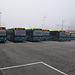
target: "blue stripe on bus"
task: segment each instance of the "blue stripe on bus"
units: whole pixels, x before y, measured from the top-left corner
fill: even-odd
[[[66,38],[66,40],[71,40],[71,38]]]
[[[54,36],[49,37],[52,39],[50,40],[57,40],[57,38],[58,37]]]
[[[0,37],[0,42],[5,42],[6,41],[6,37]]]
[[[65,42],[67,39],[68,38],[61,37],[57,38],[56,36],[51,36],[51,40],[57,41],[56,40],[60,41],[64,40]]]
[[[42,37],[44,41],[45,40],[50,40],[50,37]]]
[[[41,37],[33,37],[32,41],[42,41],[44,39]]]
[[[26,37],[16,37],[15,36],[14,41],[25,41],[26,39]]]
[[[75,40],[75,38],[71,38],[71,40]]]
[[[67,39],[68,38],[59,37],[58,41],[66,41]]]

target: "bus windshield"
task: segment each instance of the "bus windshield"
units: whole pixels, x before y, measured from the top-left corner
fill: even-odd
[[[26,36],[26,30],[15,30],[15,36]]]
[[[66,37],[66,36],[65,32],[60,32],[60,37]]]
[[[48,31],[43,31],[43,35],[46,36],[50,36],[50,32]]]
[[[43,36],[43,31],[41,30],[34,30],[33,35],[36,36]]]
[[[75,38],[75,34],[71,34],[71,37],[74,38]]]
[[[0,36],[6,36],[6,30],[2,29],[0,31]]]
[[[70,33],[66,33],[66,37],[70,37]]]

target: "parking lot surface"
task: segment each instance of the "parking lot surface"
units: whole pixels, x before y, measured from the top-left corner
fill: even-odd
[[[34,42],[12,42],[8,41],[5,43],[0,43],[0,75],[66,75],[64,74],[71,75],[75,75],[75,41],[66,41],[60,42],[54,41],[50,41]],[[30,65],[26,65],[27,64],[35,63],[38,62],[44,62],[42,63]],[[25,66],[21,66],[20,68],[20,65],[24,65],[25,64]],[[46,64],[43,64],[44,63]],[[18,67],[15,67],[16,66]],[[62,72],[64,73],[61,73]]]

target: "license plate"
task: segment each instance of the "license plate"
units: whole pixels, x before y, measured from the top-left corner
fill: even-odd
[[[19,40],[22,41],[22,39]]]
[[[38,41],[40,40],[39,38]]]

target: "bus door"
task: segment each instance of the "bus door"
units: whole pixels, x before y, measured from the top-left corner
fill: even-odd
[[[57,30],[56,35],[56,40],[60,39],[59,38],[59,32]]]
[[[50,32],[51,40],[56,40],[56,35],[57,31],[52,31]]]
[[[33,38],[33,34],[34,30],[30,30],[30,35],[29,33],[30,37],[31,42]]]

